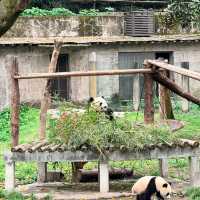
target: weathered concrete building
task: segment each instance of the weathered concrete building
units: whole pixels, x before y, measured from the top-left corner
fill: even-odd
[[[200,72],[200,35],[179,35],[175,35],[161,36],[157,35],[146,37],[136,37],[124,36],[124,20],[123,15],[119,14],[118,16],[82,17],[23,18],[19,18],[16,23],[6,35],[0,39],[0,110],[9,104],[9,87],[10,83],[7,75],[6,64],[6,55],[14,55],[18,57],[20,73],[47,72],[55,38],[63,40],[63,46],[60,57],[58,62],[57,71],[101,70],[118,68],[122,69],[143,67],[143,63],[144,59],[154,59],[159,57],[163,57],[167,59],[176,66],[184,67],[186,64],[192,70]],[[69,79],[55,81],[53,90],[62,97],[76,101],[81,101],[86,99],[91,95],[103,95],[107,97],[117,94],[125,100],[133,100],[137,104],[140,94],[140,89],[143,85],[141,77],[135,75],[134,77],[126,76],[107,76],[94,78],[86,77],[76,77]],[[44,80],[20,80],[21,102],[39,102],[44,88]],[[191,79],[190,84],[190,91],[196,96],[200,97],[200,82]],[[176,81],[182,85],[181,77],[175,76]]]

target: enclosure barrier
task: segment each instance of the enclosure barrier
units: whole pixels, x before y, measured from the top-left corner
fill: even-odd
[[[144,63],[144,69],[111,70],[101,71],[59,72],[55,73],[57,61],[61,46],[61,43],[55,43],[54,49],[49,67],[49,73],[21,74],[18,73],[18,63],[16,57],[9,57],[7,60],[6,67],[9,71],[11,83],[11,122],[12,144],[12,151],[5,154],[5,164],[6,168],[5,179],[5,188],[10,191],[15,188],[15,162],[20,161],[37,161],[38,163],[39,174],[38,181],[45,181],[47,169],[46,166],[46,162],[53,161],[51,162],[62,161],[81,162],[93,160],[99,160],[100,186],[100,192],[109,192],[108,159],[113,160],[152,159],[160,159],[160,165],[161,173],[164,177],[168,175],[167,159],[173,157],[189,157],[190,165],[190,170],[191,184],[195,186],[200,185],[200,173],[198,164],[200,153],[199,142],[197,146],[194,141],[184,141],[182,145],[170,144],[168,146],[162,145],[146,147],[143,152],[120,152],[122,151],[108,152],[108,158],[92,153],[80,151],[74,152],[67,151],[65,147],[50,145],[44,149],[47,142],[40,142],[34,145],[26,144],[18,145],[19,137],[19,112],[20,102],[19,79],[28,79],[45,78],[46,82],[44,96],[41,103],[40,124],[40,130],[39,137],[41,141],[45,140],[46,118],[47,110],[49,105],[50,93],[49,91],[52,83],[51,79],[60,78],[82,76],[93,76],[116,75],[129,75],[139,73],[144,75],[144,89],[145,97],[144,120],[146,124],[154,123],[153,87],[153,82],[156,81],[163,85],[160,98],[162,103],[161,107],[165,108],[165,115],[168,116],[170,104],[169,96],[167,93],[166,87],[171,90],[193,102],[200,105],[200,100],[188,93],[182,92],[178,86],[167,77],[167,71],[169,70],[200,81],[200,73],[184,70],[160,61],[150,60],[146,60]]]

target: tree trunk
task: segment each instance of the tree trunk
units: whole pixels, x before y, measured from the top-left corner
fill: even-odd
[[[2,36],[14,23],[19,15],[28,5],[31,1],[32,0],[0,0],[0,36]]]
[[[51,91],[52,81],[54,80],[48,79],[47,78],[45,89],[43,98],[41,102],[40,119],[40,129],[39,136],[40,140],[42,140],[46,138],[46,123],[47,111],[49,107],[51,99]],[[57,71],[56,70],[57,62],[60,51],[62,44],[60,42],[56,42],[55,40],[54,50],[52,56],[51,61],[49,65],[49,73],[53,73]]]

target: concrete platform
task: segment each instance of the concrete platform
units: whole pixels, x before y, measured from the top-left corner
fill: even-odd
[[[35,197],[40,200],[45,198],[45,197],[49,196],[54,200],[90,200],[98,200],[107,199],[114,200],[112,199],[119,200],[135,200],[135,198],[130,192],[132,185],[134,181],[132,180],[126,180],[122,181],[114,181],[110,182],[110,191],[112,192],[106,193],[102,193],[98,192],[99,187],[97,183],[85,183],[73,184],[60,182],[48,183],[37,183],[26,185],[19,186],[15,189],[22,193],[26,196],[31,196],[29,195],[34,194]],[[189,182],[181,181],[179,182],[174,182],[172,183],[173,191],[173,199],[176,200],[184,200],[188,199],[184,196],[183,192],[185,188],[190,186]]]
[[[133,199],[133,195],[131,193],[127,192],[117,192],[113,191],[108,193],[102,193],[98,192],[98,183],[70,184],[63,183],[57,182],[53,182],[55,183],[37,183],[26,185],[19,186],[15,189],[20,192],[25,196],[30,196],[32,193],[38,199],[43,199],[48,196],[49,196],[54,200],[78,200],[83,199],[88,200],[101,199],[116,199],[120,198]]]

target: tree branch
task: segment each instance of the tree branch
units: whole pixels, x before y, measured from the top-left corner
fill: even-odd
[[[14,23],[19,15],[28,5],[31,1],[32,0],[0,0],[0,36],[2,36]]]

